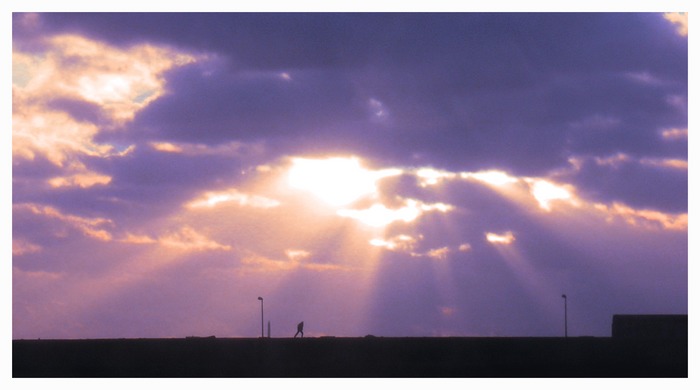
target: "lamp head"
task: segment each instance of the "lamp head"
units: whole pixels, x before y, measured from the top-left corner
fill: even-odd
[[[257,297],[259,298],[257,299],[262,301],[264,299],[261,297]]]

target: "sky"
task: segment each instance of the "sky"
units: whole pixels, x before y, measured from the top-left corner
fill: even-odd
[[[293,337],[302,320],[306,337],[564,336],[565,310],[569,336],[610,336],[613,314],[688,314],[688,50],[687,13],[476,13],[16,13],[12,14],[11,332],[13,339],[184,337],[189,336],[258,337],[269,330],[272,337]]]

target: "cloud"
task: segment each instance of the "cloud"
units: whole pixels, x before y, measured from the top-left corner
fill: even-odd
[[[159,236],[158,242],[167,247],[171,247],[179,250],[192,251],[200,251],[219,250],[228,251],[233,248],[229,245],[222,244],[210,239],[188,226],[184,226],[178,231],[167,233],[160,237]]]
[[[471,250],[471,245],[467,243],[464,243],[459,245],[458,250],[462,252],[467,252]]]
[[[232,188],[227,190],[214,192],[207,192],[195,199],[187,203],[186,207],[193,209],[202,208],[211,208],[216,206],[221,203],[233,202],[243,207],[268,208],[276,207],[280,205],[279,201],[262,196],[245,194],[240,192],[236,188]]]
[[[86,188],[98,185],[106,185],[110,183],[112,177],[91,172],[81,173],[63,177],[56,177],[49,179],[48,183],[53,187],[57,188],[62,187],[71,187],[76,186],[82,188]]]
[[[661,134],[664,139],[673,141],[674,140],[687,140],[688,136],[688,130],[687,128],[683,129],[673,128],[669,128],[671,129],[666,129],[662,130]]]
[[[664,158],[648,157],[639,158],[623,153],[610,156],[593,158],[587,157],[578,157],[574,164],[575,170],[565,175],[570,183],[576,187],[579,193],[586,194],[591,201],[610,203],[614,202],[623,203],[635,208],[656,209],[663,212],[677,213],[687,210],[688,195],[688,182],[687,159]]]
[[[112,146],[96,144],[93,140],[99,130],[98,123],[86,123],[69,115],[70,111],[58,110],[54,102],[60,99],[65,102],[83,102],[83,107],[95,107],[105,113],[106,117],[113,125],[133,119],[135,114],[163,94],[165,81],[161,75],[169,69],[195,61],[194,57],[149,45],[140,45],[124,50],[76,35],[59,35],[46,38],[43,51],[35,52],[13,51],[13,117],[13,136],[19,141],[17,154],[24,156],[30,155],[32,150],[54,153],[51,160],[60,165],[66,154],[75,153],[94,155],[104,155],[112,150]]]
[[[576,203],[572,194],[572,186],[561,185],[555,184],[549,181],[541,179],[525,179],[531,186],[531,191],[532,195],[537,201],[542,209],[547,211],[551,211],[551,203],[557,201],[559,202],[564,201],[569,202],[575,205]]]
[[[651,229],[665,229],[672,230],[687,231],[688,227],[688,213],[670,214],[654,210],[642,209],[634,209],[623,204],[613,203],[612,205],[596,204],[593,206],[598,210],[604,212],[608,221],[614,220],[618,218],[633,226],[639,226]]]
[[[20,256],[25,254],[36,253],[43,251],[42,250],[41,246],[32,243],[26,240],[20,238],[16,238],[12,240],[12,252],[13,256]]]
[[[150,143],[150,147],[158,152],[181,154],[187,156],[211,156],[230,157],[237,158],[260,154],[264,151],[264,146],[258,143],[244,143],[236,141],[215,145],[209,145],[197,143],[184,143],[162,142],[154,141]]]
[[[664,16],[665,19],[677,26],[677,31],[680,36],[687,37],[688,33],[688,13],[665,13]]]
[[[369,243],[374,246],[383,247],[389,250],[395,250],[408,252],[412,252],[416,245],[418,239],[422,238],[418,236],[418,238],[403,234],[397,236],[391,237],[387,239],[377,238],[371,239]]]
[[[342,209],[337,211],[338,216],[355,219],[367,225],[375,227],[382,227],[399,221],[406,223],[412,222],[418,218],[426,212],[437,211],[444,213],[452,209],[452,206],[442,203],[426,204],[418,200],[412,199],[405,199],[401,201],[401,206],[397,208],[389,208],[382,204],[376,204],[364,209]]]
[[[229,251],[233,249],[230,245],[221,244],[213,240],[198,232],[193,228],[189,226],[184,226],[179,229],[160,234],[156,239],[148,235],[140,235],[127,232],[119,241],[127,244],[146,245],[151,245],[156,244],[164,247],[188,252],[191,251],[199,252],[204,251]]]
[[[446,259],[451,250],[450,249],[449,247],[440,247],[442,248],[437,248],[431,249],[426,252],[426,256],[433,259],[442,260]]]
[[[124,157],[134,150],[133,145],[116,146],[99,140],[100,136],[133,119],[134,115],[164,93],[164,73],[170,69],[195,61],[195,57],[147,44],[135,45],[125,49],[112,46],[74,34],[41,37],[39,45],[32,47],[17,45],[13,52],[13,105],[12,148],[13,162],[20,170],[45,160],[61,169],[59,174],[45,179],[51,188],[86,188],[108,185],[114,177],[95,167],[94,160]],[[34,14],[19,18],[21,24],[37,24],[42,19]]]
[[[369,241],[369,244],[375,247],[380,247],[393,252],[406,254],[414,258],[426,258],[436,260],[446,260],[450,254],[457,251],[462,252],[468,252],[472,247],[468,244],[461,244],[455,248],[449,246],[445,246],[428,249],[422,252],[417,249],[426,238],[421,234],[416,237],[404,234],[390,237],[385,239],[379,238],[374,238]]]
[[[17,203],[13,205],[13,212],[33,214],[47,219],[59,221],[64,226],[77,230],[87,237],[101,241],[111,241],[113,237],[111,233],[104,228],[113,226],[113,221],[107,218],[97,217],[91,218],[87,218],[76,215],[66,214],[53,207],[45,205],[29,203]]]
[[[515,240],[515,235],[509,231],[504,233],[500,233],[486,232],[486,240],[491,243],[495,245],[507,245],[512,244]]]

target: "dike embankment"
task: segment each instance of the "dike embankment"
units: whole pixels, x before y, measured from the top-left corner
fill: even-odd
[[[206,338],[164,339],[23,340],[12,340],[12,373],[14,378],[30,377],[173,378],[184,377],[277,378],[281,377],[296,378],[501,378],[508,377],[539,378],[573,378],[688,377],[688,340],[658,339],[571,338],[411,338],[373,337],[351,338]]]

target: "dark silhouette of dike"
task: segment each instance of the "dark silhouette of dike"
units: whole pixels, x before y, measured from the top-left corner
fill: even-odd
[[[396,378],[400,377],[497,378],[503,377],[556,378],[606,377],[611,378],[688,377],[687,316],[614,316],[612,337],[532,337],[518,338],[414,337],[406,338],[369,336],[354,338],[320,337],[290,338],[238,338],[190,337],[179,339],[13,340],[12,363],[13,377],[139,377],[223,377],[246,378],[293,377],[300,378]]]

